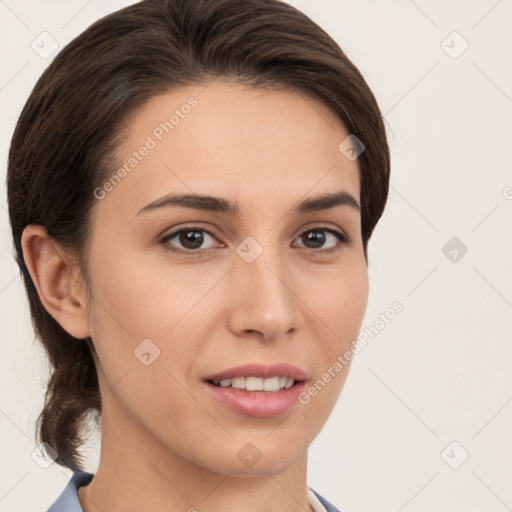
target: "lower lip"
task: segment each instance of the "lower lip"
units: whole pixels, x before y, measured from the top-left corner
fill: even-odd
[[[265,391],[251,391],[241,390],[230,387],[223,388],[212,384],[208,382],[204,383],[208,392],[215,398],[232,410],[243,415],[257,417],[272,417],[281,415],[294,405],[298,403],[298,398],[301,392],[305,389],[306,385],[305,381],[301,381],[295,383],[291,388],[273,392]]]

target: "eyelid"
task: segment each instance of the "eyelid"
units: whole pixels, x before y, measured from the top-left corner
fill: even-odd
[[[337,226],[331,224],[319,222],[321,223],[317,224],[314,223],[310,226],[303,227],[299,230],[299,234],[296,236],[299,236],[304,233],[310,231],[324,230],[330,232],[338,234],[342,237],[344,242],[347,243],[351,241],[350,237],[348,235],[344,230]]]

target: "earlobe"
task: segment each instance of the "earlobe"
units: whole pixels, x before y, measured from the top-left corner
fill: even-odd
[[[45,309],[61,326],[65,330],[74,337],[80,339],[89,337],[90,333],[85,299],[77,275],[78,267],[70,266],[70,258],[54,239],[50,238],[45,227],[38,225],[27,225],[24,230],[21,239],[24,260],[40,299]]]

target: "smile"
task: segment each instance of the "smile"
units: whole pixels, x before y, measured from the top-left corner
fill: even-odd
[[[285,363],[277,363],[271,364],[251,363],[230,368],[221,372],[203,377],[203,383],[206,393],[217,403],[233,412],[246,416],[259,417],[273,417],[281,415],[297,404],[300,393],[304,390],[309,379],[308,374],[299,367]]]

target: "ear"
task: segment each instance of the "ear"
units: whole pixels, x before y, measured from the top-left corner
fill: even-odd
[[[37,225],[27,225],[24,230],[21,238],[24,260],[40,299],[45,309],[60,325],[66,331],[75,338],[82,339],[90,336],[89,325],[84,292],[81,283],[80,275],[78,266],[70,264],[71,258],[60,246],[56,241],[50,238],[45,227]]]

